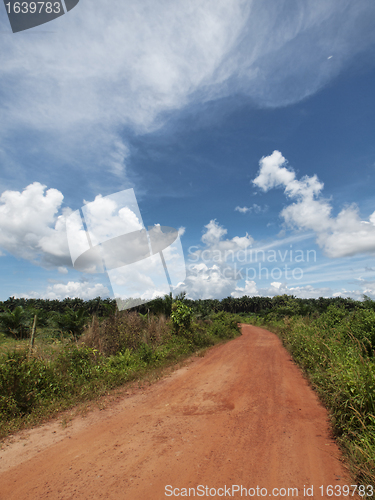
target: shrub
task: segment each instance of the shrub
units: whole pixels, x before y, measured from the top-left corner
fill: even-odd
[[[28,360],[26,350],[20,351],[8,352],[2,359],[0,365],[0,416],[4,418],[15,417],[30,413],[37,401],[58,391],[59,387],[56,381],[53,371],[48,365],[37,359]]]
[[[80,308],[78,311],[71,309],[66,310],[65,314],[56,314],[54,320],[58,328],[65,334],[71,334],[76,338],[81,335],[88,320],[88,315],[84,308]]]
[[[240,330],[238,326],[240,319],[232,314],[222,311],[210,316],[211,324],[209,328],[209,332],[214,335],[221,339],[226,338],[233,338],[240,334]]]
[[[188,329],[190,326],[193,317],[193,313],[192,309],[179,300],[173,303],[171,317],[174,328],[176,332],[179,332],[181,328]]]

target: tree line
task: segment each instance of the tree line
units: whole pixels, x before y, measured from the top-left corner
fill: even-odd
[[[298,298],[293,295],[281,295],[272,297],[248,296],[243,296],[239,298],[228,297],[223,299],[200,299],[196,300],[188,299],[184,291],[175,297],[170,294],[139,305],[130,309],[143,314],[163,314],[168,317],[171,315],[173,301],[179,300],[191,308],[196,316],[203,317],[220,311],[236,314],[266,314],[274,310],[285,311],[286,315],[290,313],[305,316],[314,313],[322,314],[332,305],[351,311],[360,308],[367,308],[374,309],[375,302],[365,295],[363,301],[354,300],[350,298],[337,297],[331,298]],[[67,298],[60,300],[9,297],[6,301],[0,302],[0,313],[13,311],[20,306],[25,310],[35,310],[47,313],[52,313],[64,314],[71,311],[77,312],[81,310],[88,316],[106,317],[114,313],[116,309],[116,300],[108,298],[104,299],[100,297],[86,301],[79,298]]]

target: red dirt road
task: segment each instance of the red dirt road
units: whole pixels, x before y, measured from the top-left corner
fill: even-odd
[[[156,500],[170,497],[170,487],[181,489],[174,492],[184,494],[183,488],[195,488],[196,497],[205,490],[196,488],[200,485],[217,489],[200,498],[230,498],[241,498],[240,492],[232,491],[232,484],[247,488],[267,488],[266,496],[272,496],[272,488],[298,488],[298,497],[304,497],[304,489],[313,486],[313,495],[304,498],[329,498],[318,489],[321,485],[345,485],[351,483],[337,447],[330,435],[326,412],[275,335],[261,328],[243,325],[241,337],[212,349],[202,358],[196,358],[187,366],[141,392],[129,396],[107,409],[76,420],[64,430],[57,422],[13,437],[13,443],[0,450],[0,500],[75,499]]]

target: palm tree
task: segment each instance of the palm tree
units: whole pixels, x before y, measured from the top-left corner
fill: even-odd
[[[12,335],[18,339],[26,337],[29,329],[28,320],[29,319],[28,315],[22,306],[17,306],[11,311],[8,309],[4,312],[0,314],[0,323],[2,328],[4,332]]]
[[[76,338],[82,333],[85,326],[88,320],[88,315],[84,308],[81,308],[77,310],[67,309],[64,314],[55,316],[55,321],[59,329],[64,333],[70,333]]]

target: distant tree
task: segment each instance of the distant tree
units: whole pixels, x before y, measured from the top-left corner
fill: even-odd
[[[64,333],[72,334],[76,338],[82,334],[84,328],[88,321],[89,316],[83,307],[77,310],[70,309],[66,310],[64,314],[58,314],[55,318],[55,322],[58,328]]]
[[[13,336],[17,339],[19,339],[27,337],[30,328],[29,323],[30,317],[27,313],[22,306],[17,306],[12,311],[8,309],[4,312],[0,314],[0,323],[1,327],[4,332]]]

